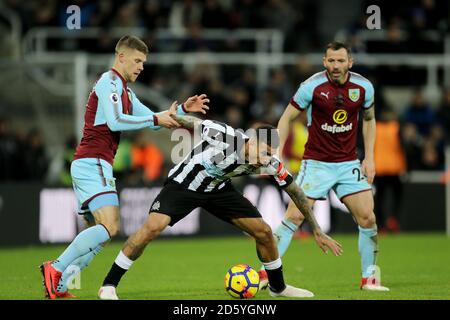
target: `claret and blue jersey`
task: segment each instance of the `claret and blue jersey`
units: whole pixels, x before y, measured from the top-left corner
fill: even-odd
[[[309,135],[300,171],[295,182],[300,186],[308,197],[312,199],[324,199],[332,188],[336,192],[337,196],[341,199],[348,195],[371,189],[366,178],[362,173],[356,151],[358,115],[361,108],[367,109],[372,107],[374,103],[374,89],[369,80],[356,73],[350,72],[347,80],[344,84],[339,85],[330,80],[326,71],[315,74],[301,84],[299,88],[291,100],[290,104],[302,111],[306,109],[308,117],[308,129]]]
[[[315,74],[301,84],[290,103],[301,111],[307,110],[309,138],[305,148],[304,159],[311,159],[329,162],[338,162],[354,160],[357,158],[356,150],[358,115],[360,108],[370,108],[374,102],[374,88],[370,81],[357,73],[350,72],[347,80],[344,84],[339,85],[330,80],[326,70]]]
[[[118,201],[112,167],[114,158],[119,144],[121,131],[136,130],[144,128],[159,129],[155,113],[140,102],[125,80],[114,68],[101,75],[90,93],[86,107],[84,129],[82,139],[76,150],[71,167],[71,173],[74,189],[80,206],[79,213],[91,211],[106,205],[118,205]],[[179,105],[176,114],[184,115],[183,105]]]
[[[95,85],[89,96],[86,107],[84,131],[82,139],[77,149],[73,159],[88,158],[100,158],[112,164],[120,139],[120,132],[145,128],[159,129],[154,112],[140,102],[132,90],[128,88],[127,83],[119,73],[112,68],[110,71],[103,73]],[[177,109],[177,114],[184,115],[185,113],[181,104]]]

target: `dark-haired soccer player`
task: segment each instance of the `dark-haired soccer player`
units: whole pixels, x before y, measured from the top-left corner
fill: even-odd
[[[362,76],[348,70],[354,65],[349,47],[342,43],[332,42],[327,46],[323,64],[326,70],[315,74],[302,83],[288,105],[278,124],[280,135],[280,154],[284,146],[288,133],[290,122],[297,117],[300,112],[307,112],[309,137],[307,142],[300,172],[295,183],[300,186],[308,198],[309,206],[312,207],[315,201],[324,199],[332,188],[352,214],[359,227],[359,252],[361,256],[362,277],[360,286],[362,290],[388,291],[389,289],[381,285],[375,276],[377,247],[377,226],[373,210],[374,206],[371,185],[375,176],[374,155],[375,131],[374,88],[370,81]],[[281,256],[285,253],[291,241],[293,234],[305,219],[304,211],[291,201],[281,224],[275,232],[278,243],[278,249]],[[356,155],[358,112],[363,109],[363,134],[365,150],[365,157],[361,164]],[[261,282],[261,288],[268,283],[264,270],[260,270],[260,277],[266,280]]]
[[[144,42],[133,36],[124,36],[118,42],[115,49],[115,60],[112,69],[106,72],[99,78],[89,96],[86,107],[84,131],[82,139],[76,150],[71,167],[71,175],[74,189],[79,205],[79,213],[83,214],[90,227],[80,233],[56,260],[43,263],[40,268],[44,278],[45,295],[50,299],[74,297],[67,291],[67,281],[74,269],[83,270],[102,249],[104,244],[119,232],[119,202],[116,190],[112,167],[114,157],[118,147],[121,131],[134,130],[145,128],[157,129],[161,127],[172,128],[180,126],[170,115],[183,114],[187,112],[199,112],[206,113],[208,100],[205,95],[189,97],[185,103],[177,107],[175,103],[165,112],[155,113],[140,102],[132,90],[127,86],[129,82],[134,82],[143,70],[148,50]],[[78,268],[67,268],[74,265]]]
[[[148,219],[135,234],[129,237],[113,264],[98,293],[101,299],[117,299],[116,288],[121,278],[142,253],[151,240],[155,239],[168,225],[172,226],[196,208],[201,207],[217,217],[240,228],[255,239],[258,256],[268,274],[270,295],[274,297],[313,297],[313,292],[284,284],[281,261],[270,226],[264,222],[259,212],[242,194],[235,190],[230,181],[232,177],[257,173],[264,173],[272,175],[276,181],[289,195],[294,203],[305,213],[305,217],[316,231],[316,241],[325,252],[330,248],[335,255],[342,255],[341,245],[321,232],[309,206],[306,197],[280,161],[273,156],[279,143],[278,134],[275,127],[263,126],[248,135],[225,124],[209,120],[202,121],[191,116],[175,117],[176,121],[188,128],[200,128],[202,140],[196,145],[188,156],[170,171],[167,182],[151,206]]]

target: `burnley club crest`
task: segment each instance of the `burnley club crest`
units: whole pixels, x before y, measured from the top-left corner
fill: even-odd
[[[356,102],[359,100],[360,94],[360,89],[358,88],[356,89],[349,89],[348,94],[351,101]]]

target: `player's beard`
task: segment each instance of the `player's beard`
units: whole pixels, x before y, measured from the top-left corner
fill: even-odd
[[[341,71],[339,71],[339,78],[336,78],[335,79],[332,68],[331,70],[327,70],[330,78],[334,83],[338,84],[342,84],[345,82],[349,68],[345,68]]]

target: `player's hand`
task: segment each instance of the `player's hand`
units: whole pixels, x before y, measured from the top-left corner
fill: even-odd
[[[343,252],[343,250],[341,244],[336,241],[321,231],[320,230],[318,231],[314,231],[314,234],[315,240],[324,253],[328,253],[328,250],[331,250],[334,255],[337,256],[341,256]]]
[[[175,100],[169,108],[168,111],[170,115],[171,116],[176,115],[178,104],[177,100],[176,102]]]
[[[187,99],[184,103],[184,107],[186,111],[191,112],[199,112],[203,114],[206,114],[207,110],[209,110],[209,106],[205,105],[211,101],[207,98],[206,94],[201,94],[200,96],[198,95],[192,96]]]
[[[368,159],[364,159],[362,162],[361,169],[363,174],[367,177],[368,181],[368,183],[372,184],[375,176],[375,164],[373,160]]]
[[[172,104],[168,110],[164,112],[160,113],[156,115],[158,121],[158,125],[165,127],[170,129],[180,127],[180,125],[176,120],[172,118],[172,115],[175,115],[178,103],[176,101],[172,103]]]

